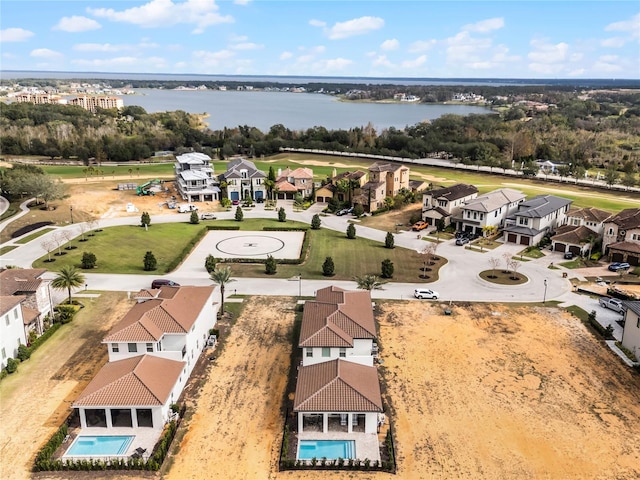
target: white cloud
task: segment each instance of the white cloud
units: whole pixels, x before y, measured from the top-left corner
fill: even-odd
[[[380,49],[384,51],[390,51],[398,49],[400,45],[400,42],[396,39],[389,39],[385,41],[380,45]]]
[[[624,38],[620,37],[609,37],[611,38],[603,39],[599,44],[603,47],[618,48],[624,46],[626,42]]]
[[[297,57],[296,61],[299,63],[308,63],[314,60],[314,56],[312,55],[302,55],[298,57]]]
[[[563,62],[567,59],[567,56],[569,45],[563,42],[554,45],[552,44],[546,43],[542,40],[534,39],[530,43],[534,50],[529,53],[528,56],[529,60],[535,63],[546,64],[553,64]]]
[[[325,70],[330,72],[335,71],[340,71],[352,64],[353,62],[350,60],[342,58],[337,58],[333,59],[324,60],[318,63],[315,67],[320,67],[321,70]]]
[[[230,36],[229,41],[234,42],[245,42],[249,40],[249,37],[245,35],[235,35],[235,34]]]
[[[380,29],[384,26],[384,19],[377,17],[365,16],[362,17],[343,22],[338,22],[328,29],[327,33],[329,38],[333,40],[348,38],[354,36],[366,34],[372,31]]]
[[[147,48],[156,48],[160,46],[155,43],[146,41],[135,45],[129,44],[111,44],[107,43],[103,44],[97,43],[86,43],[76,44],[72,47],[74,51],[91,52],[109,52],[132,51],[136,51]]]
[[[226,64],[225,60],[226,61],[234,57],[235,53],[229,50],[220,50],[215,52],[202,50],[194,51],[192,55],[197,60],[200,65],[208,67],[218,67]]]
[[[311,47],[310,50],[311,51],[315,53],[323,53],[326,51],[326,47],[322,45],[317,45],[319,46]]]
[[[38,58],[45,58],[50,59],[59,58],[63,56],[60,52],[45,48],[41,48],[39,49],[35,49],[30,52],[30,56]]]
[[[100,29],[101,25],[95,20],[82,16],[73,16],[69,17],[63,17],[53,28],[53,30],[57,30],[74,33]]]
[[[621,60],[618,56],[614,55],[606,55],[598,58],[592,67],[592,71],[612,73],[622,72],[624,70],[621,64]]]
[[[256,50],[263,49],[265,45],[249,42],[243,42],[245,43],[240,43],[232,45],[229,47],[235,50]]]
[[[93,15],[113,21],[133,24],[148,28],[161,27],[167,27],[178,24],[192,24],[196,26],[192,32],[196,34],[203,33],[208,26],[224,23],[233,23],[234,19],[229,15],[223,16],[218,13],[218,7],[213,1],[195,0],[190,0],[180,3],[175,3],[171,0],[153,0],[141,6],[119,11],[105,8],[88,8],[87,11]]]
[[[279,57],[280,60],[287,60],[293,57],[293,55],[291,52],[287,51],[283,52],[282,52]]]
[[[424,52],[429,50],[437,44],[436,40],[428,40],[426,41],[417,41],[412,43],[409,47],[409,53],[419,53]]]
[[[7,28],[9,29],[0,30],[0,42],[22,42],[27,40],[32,37],[34,33],[28,30],[20,28]]]
[[[148,57],[142,58],[134,56],[123,56],[105,59],[75,59],[70,62],[72,64],[84,67],[104,69],[130,67],[136,67],[132,70],[142,70],[161,69],[166,68],[167,64],[166,60],[161,57]]]
[[[402,68],[416,68],[421,66],[425,64],[427,60],[427,56],[426,55],[422,55],[412,60],[407,60],[402,62],[401,65]]]
[[[476,32],[481,33],[487,33],[494,30],[500,29],[504,27],[504,18],[499,17],[480,21],[473,24],[468,24],[462,27],[463,32],[464,31]]]
[[[611,23],[605,27],[605,31],[614,31],[631,32],[636,36],[640,35],[640,17],[640,13],[634,15],[630,20]]]
[[[396,66],[385,56],[387,55],[379,55],[372,61],[372,65],[375,66],[380,66],[388,68],[393,68]]]
[[[309,25],[316,27],[324,27],[326,26],[326,22],[319,20],[315,19],[311,19],[309,22]]]
[[[492,45],[492,41],[487,38],[479,38],[471,37],[467,31],[463,31],[454,36],[447,39],[446,42],[448,46],[446,50],[447,56],[447,62],[460,64],[477,62],[481,60],[481,55],[486,55]]]
[[[234,0],[233,3],[237,5],[244,6],[249,5],[247,4],[251,3],[251,0]]]
[[[17,55],[7,52],[3,52],[2,55],[3,58],[14,59],[14,58],[18,58]]]

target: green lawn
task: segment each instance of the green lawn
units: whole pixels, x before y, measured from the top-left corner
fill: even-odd
[[[173,162],[166,164],[133,164],[130,166],[92,166],[92,171],[87,170],[86,166],[73,166],[63,165],[57,166],[43,165],[39,166],[48,174],[54,177],[63,179],[84,178],[102,179],[109,180],[115,177],[123,183],[129,181],[137,183],[140,179],[150,178],[173,179],[175,175]]]
[[[45,262],[47,254],[33,263],[33,268],[46,268],[57,272],[62,266],[69,265],[80,266],[83,253],[88,252],[94,253],[97,258],[97,267],[90,272],[101,273],[141,274],[147,273],[155,275],[166,272],[167,268],[179,258],[183,250],[194,237],[206,227],[202,225],[192,225],[188,223],[167,223],[150,226],[148,231],[138,226],[122,226],[106,228],[92,236],[84,236],[88,240],[83,243],[79,237],[62,247],[75,246],[74,250],[61,250],[67,255],[55,257],[53,250],[50,257],[56,260],[51,263]],[[156,271],[146,273],[143,268],[143,259],[146,251],[152,251],[158,262]]]
[[[19,244],[24,244],[28,243],[36,238],[54,230],[54,228],[46,228],[39,231],[25,237],[15,242]]]
[[[0,247],[0,255],[4,255],[9,252],[19,247],[16,246],[14,245],[12,246],[6,246]]]

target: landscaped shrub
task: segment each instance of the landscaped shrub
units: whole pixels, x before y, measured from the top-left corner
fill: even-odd
[[[266,260],[265,263],[265,273],[269,275],[272,275],[276,273],[277,269],[277,262],[275,258],[273,256],[269,255]]]
[[[386,259],[382,261],[381,266],[381,277],[387,279],[392,278],[393,276],[394,270],[394,266],[393,262],[389,259]]]
[[[364,213],[364,209],[362,205],[358,203],[354,205],[352,213],[356,218],[360,218]]]
[[[34,340],[29,346],[30,351],[32,353],[43,343],[57,331],[61,327],[61,323],[55,323],[47,329],[42,335]]]
[[[326,257],[326,258],[322,266],[323,274],[325,276],[333,276],[335,273],[335,266],[332,257]]]
[[[205,269],[206,269],[208,273],[212,273],[215,269],[219,259],[215,258],[212,254],[210,254],[206,257],[205,262]]]
[[[11,374],[17,371],[19,363],[19,361],[13,358],[8,358],[7,361],[6,369],[7,373]]]
[[[281,208],[278,211],[278,221],[283,223],[286,222],[286,212],[283,207],[279,207]]]
[[[348,239],[355,239],[356,237],[356,230],[354,224],[350,223],[346,231],[346,235]]]
[[[190,217],[190,224],[199,224],[200,220],[197,211],[192,211]]]
[[[97,260],[95,254],[94,254],[90,252],[83,252],[83,255],[81,261],[81,267],[84,269],[92,269],[95,267]]]
[[[31,354],[31,352],[27,346],[21,344],[18,348],[18,356],[17,354],[18,359],[22,362],[30,358]]]
[[[312,218],[311,224],[311,228],[314,230],[316,230],[320,229],[321,225],[321,220],[319,214],[315,214]]]
[[[241,207],[239,205],[236,209],[235,216],[235,220],[239,222],[243,221],[243,212]]]
[[[225,197],[220,200],[221,207],[226,208],[232,205],[232,204],[231,200]]]
[[[157,267],[157,261],[155,257],[152,252],[153,251],[147,251],[144,257],[144,267],[143,267],[145,271],[152,271],[156,269]]]
[[[394,235],[390,232],[389,231],[386,235],[385,240],[385,248],[391,249],[395,248],[395,244]]]
[[[143,227],[147,227],[151,225],[151,223],[150,216],[148,212],[143,212],[141,216],[141,226]]]
[[[54,308],[56,313],[54,317],[54,322],[58,322],[62,324],[69,323],[74,317],[77,310],[73,305],[66,305],[60,304]]]
[[[51,459],[56,450],[61,446],[64,439],[68,433],[68,429],[67,424],[63,424],[42,449],[37,454],[34,466],[34,471],[58,470],[62,468],[55,468]],[[58,466],[62,466],[61,461]]]

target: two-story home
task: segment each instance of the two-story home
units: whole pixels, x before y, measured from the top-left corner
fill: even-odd
[[[109,360],[80,395],[72,406],[78,410],[82,429],[91,428],[109,429],[117,427],[148,427],[161,430],[171,414],[170,405],[177,401],[207,341],[209,329],[215,326],[218,305],[215,286],[186,286],[178,287],[164,286],[159,289],[144,289],[136,296],[137,302],[111,330],[102,343],[107,344]]]
[[[370,295],[369,291],[362,290],[354,291],[348,291],[334,286],[318,289],[315,301],[309,301],[305,303],[298,347],[303,348],[303,365],[309,365],[339,358],[366,365],[373,365],[374,356],[377,352],[376,332]]]
[[[518,206],[525,200],[526,196],[523,192],[517,190],[506,188],[502,188],[482,195],[467,201],[460,207],[460,215],[455,217],[451,220],[456,226],[456,230],[482,235],[484,227],[495,227],[496,231],[504,227],[505,221],[507,217],[517,210]]]
[[[17,358],[18,350],[19,345],[27,345],[27,338],[25,334],[25,327],[24,323],[22,302],[26,297],[17,295],[15,296],[0,296],[0,368],[5,368],[9,358]]]
[[[423,193],[422,219],[429,225],[437,225],[440,221],[444,222],[444,226],[450,225],[452,215],[457,215],[460,211],[461,207],[464,203],[477,197],[478,193],[478,189],[473,185],[461,184],[456,184],[451,186],[430,190]]]
[[[504,241],[527,246],[539,243],[545,235],[553,234],[558,227],[566,223],[566,216],[569,210],[572,200],[551,195],[540,195],[519,204],[517,210],[506,219],[504,231]]]
[[[640,265],[640,208],[629,208],[622,211],[606,220],[604,224],[602,247],[603,254],[607,256],[610,262],[627,262],[631,265],[635,266]]]
[[[43,319],[52,312],[53,306],[49,288],[49,281],[41,277],[48,271],[45,269],[19,269],[17,268],[0,271],[0,296],[12,296],[17,295],[23,297],[22,304],[26,335],[27,341],[31,335],[40,336],[43,332]]]
[[[262,171],[257,169],[254,163],[243,158],[238,158],[229,162],[227,166],[227,171],[220,175],[220,181],[226,183],[227,199],[234,201],[239,201],[245,199],[259,200],[266,198],[266,189],[264,181],[268,176]]]
[[[326,184],[316,190],[315,195],[317,203],[326,203],[335,198],[340,202],[354,201],[355,193],[365,185],[367,181],[367,173],[359,170],[352,171],[348,171],[333,175]],[[349,187],[345,189],[337,187],[344,185]]]
[[[356,190],[355,195],[354,203],[360,203],[363,207],[365,211],[371,212],[379,209],[384,206],[384,201],[387,196],[392,198],[398,194],[401,189],[410,190],[409,178],[410,172],[409,167],[405,165],[382,162],[376,162],[368,168],[369,180],[360,189]]]
[[[561,226],[556,229],[556,233],[552,238],[552,250],[563,253],[570,252],[577,256],[583,256],[590,255],[594,244],[601,238],[604,228],[603,222],[612,215],[611,213],[594,208],[583,208],[579,209],[573,209],[568,212],[565,221],[565,225]]]
[[[293,199],[296,194],[300,194],[303,198],[307,198],[311,196],[314,188],[313,179],[313,171],[309,168],[299,168],[292,170],[288,167],[283,171],[279,171],[276,178],[275,189],[278,199]]]
[[[623,335],[621,340],[621,344],[635,354],[637,360],[640,361],[640,301],[626,301],[624,303],[627,308],[624,318],[624,326]]]
[[[207,155],[203,153],[194,152],[176,156],[175,171],[176,187],[181,197],[188,202],[203,202],[219,200],[220,191],[218,178],[214,174],[214,169],[211,164],[211,158]]]

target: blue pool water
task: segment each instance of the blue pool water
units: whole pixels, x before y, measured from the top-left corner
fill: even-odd
[[[135,436],[78,436],[65,455],[68,456],[95,456],[124,455]]]
[[[341,458],[346,459],[355,458],[355,441],[329,440],[316,441],[302,440],[299,443],[299,450],[298,459],[310,459],[314,458],[319,459],[325,458],[330,459],[336,459]]]

